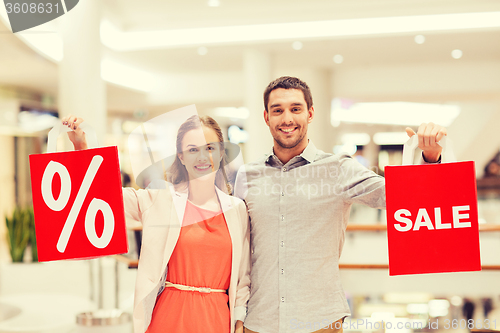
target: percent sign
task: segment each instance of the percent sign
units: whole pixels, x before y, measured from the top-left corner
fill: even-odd
[[[54,161],[50,161],[47,166],[42,177],[41,187],[43,200],[47,206],[54,211],[60,211],[66,207],[71,193],[71,179],[67,168],[62,164]],[[115,223],[113,213],[109,204],[102,200],[93,198],[86,212],[85,219],[85,230],[87,238],[94,246],[101,249],[106,247],[110,242],[113,235]],[[91,161],[65,223],[56,246],[59,253],[64,253],[77,218],[80,213],[83,203],[100,166],[104,159],[99,155],[95,155]],[[104,228],[100,238],[98,237],[95,228],[95,218],[98,211],[102,212],[104,219]],[[59,174],[61,181],[60,193],[57,200],[53,197],[52,190],[52,181],[56,173]]]

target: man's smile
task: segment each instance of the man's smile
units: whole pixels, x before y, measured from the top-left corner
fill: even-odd
[[[286,134],[291,134],[295,132],[298,128],[299,127],[294,126],[292,127],[283,127],[279,128],[279,132],[280,131]]]

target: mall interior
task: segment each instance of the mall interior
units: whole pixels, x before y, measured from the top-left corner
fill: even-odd
[[[63,117],[73,113],[95,129],[99,147],[117,146],[122,186],[145,187],[137,175],[154,160],[163,158],[164,132],[146,138],[145,131],[185,106],[201,115],[210,115],[220,124],[226,140],[240,147],[239,163],[253,162],[271,151],[273,140],[263,118],[263,92],[268,83],[281,76],[297,76],[311,87],[315,112],[307,134],[317,148],[332,154],[348,153],[364,166],[383,176],[386,166],[401,166],[403,145],[407,141],[406,126],[417,130],[420,124],[432,122],[446,128],[457,161],[474,161],[475,185],[468,190],[477,192],[481,271],[477,271],[390,276],[386,211],[353,204],[340,261],[341,280],[352,315],[350,320],[365,319],[412,323],[405,327],[345,327],[344,331],[377,332],[469,331],[467,320],[474,322],[473,331],[500,330],[500,32],[500,2],[495,0],[247,0],[81,0],[71,9],[52,21],[13,34],[6,8],[0,4],[0,185],[0,332],[85,332],[101,332],[84,318],[113,316],[118,332],[130,332],[142,226],[127,221],[128,253],[85,259],[39,261],[32,212],[33,199],[30,156],[48,152],[48,133]],[[64,132],[56,141],[58,152],[73,150]],[[463,182],[467,175],[456,174],[449,181]],[[446,257],[429,257],[428,261],[449,261]],[[446,197],[446,189],[433,188]],[[440,246],[422,242],[421,247]]]

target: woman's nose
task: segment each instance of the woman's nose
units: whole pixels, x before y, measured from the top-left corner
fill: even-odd
[[[209,153],[208,151],[204,149],[200,149],[200,153],[198,155],[198,160],[202,161],[209,160],[210,156],[209,157]]]

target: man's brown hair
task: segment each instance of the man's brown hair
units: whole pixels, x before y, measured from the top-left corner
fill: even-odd
[[[299,79],[295,77],[283,76],[271,82],[266,88],[264,92],[264,98],[265,110],[269,112],[268,108],[269,96],[272,91],[279,88],[286,89],[298,89],[302,91],[307,105],[308,111],[313,105],[311,92],[307,84]]]

